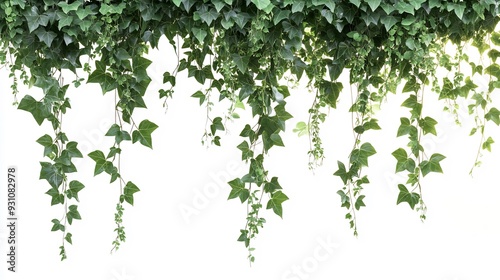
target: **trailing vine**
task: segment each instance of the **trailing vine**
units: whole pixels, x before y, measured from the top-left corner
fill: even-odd
[[[467,110],[476,123],[470,134],[479,134],[479,147],[474,166],[479,166],[483,150],[489,151],[494,141],[486,132],[487,121],[500,126],[500,112],[493,104],[492,93],[500,88],[500,34],[497,29],[500,11],[498,1],[384,0],[308,0],[304,1],[276,0],[217,0],[209,1],[175,0],[88,1],[80,0],[1,0],[0,5],[0,63],[10,70],[14,106],[31,113],[39,126],[48,121],[53,129],[36,141],[44,147],[40,175],[50,186],[51,205],[62,204],[63,218],[52,219],[52,231],[62,231],[61,258],[66,259],[66,243],[73,243],[69,227],[74,220],[81,219],[77,204],[70,203],[85,186],[69,176],[77,170],[71,159],[84,156],[63,129],[63,116],[72,106],[65,93],[86,83],[98,83],[104,94],[115,94],[115,121],[104,135],[115,138],[107,153],[97,150],[86,155],[95,163],[94,176],[104,172],[110,175],[110,182],[119,186],[114,218],[116,237],[112,242],[112,252],[125,241],[124,211],[126,203],[132,205],[139,188],[134,182],[125,180],[121,168],[122,141],[128,141],[152,148],[152,133],[159,127],[148,119],[138,121],[133,112],[138,108],[146,108],[144,98],[151,80],[146,70],[152,62],[145,57],[150,48],[158,48],[160,40],[165,40],[174,48],[176,55],[170,58],[176,68],[163,74],[164,88],[157,93],[165,108],[169,98],[176,94],[176,76],[183,71],[200,84],[200,89],[191,94],[206,111],[206,128],[201,142],[221,145],[227,121],[240,119],[236,108],[250,108],[254,122],[245,125],[239,136],[244,140],[237,146],[249,171],[229,182],[229,199],[239,198],[247,208],[244,228],[237,239],[248,249],[250,263],[255,259],[253,241],[265,224],[264,206],[283,218],[283,203],[289,199],[276,177],[264,166],[271,148],[285,146],[282,136],[292,115],[287,111],[288,83],[297,84],[304,76],[313,101],[307,107],[309,118],[298,122],[293,131],[310,137],[309,169],[319,168],[327,158],[320,132],[330,109],[336,109],[338,100],[350,89],[353,138],[347,161],[338,160],[335,175],[340,178],[338,193],[354,235],[358,234],[357,214],[365,206],[363,189],[370,181],[364,171],[368,166],[368,159],[377,152],[364,134],[383,130],[376,117],[384,102],[394,94],[403,95],[405,101],[400,105],[410,111],[400,118],[396,137],[408,137],[407,145],[391,152],[396,161],[395,172],[407,174],[407,181],[392,187],[400,189],[395,203],[407,203],[424,221],[427,208],[423,199],[424,187],[421,179],[431,173],[443,173],[440,163],[446,157],[437,151],[428,155],[422,144],[424,139],[437,135],[435,113],[426,111],[429,94],[437,94],[444,104],[444,110],[451,112],[459,124],[460,100],[469,102]],[[225,115],[212,116],[212,107],[229,103]],[[25,94],[19,91],[18,82],[42,90]],[[487,88],[479,86],[479,77],[488,82]],[[65,83],[63,77],[75,76],[71,83]],[[348,83],[339,78],[342,73],[348,74]],[[474,57],[465,49],[478,51]]]

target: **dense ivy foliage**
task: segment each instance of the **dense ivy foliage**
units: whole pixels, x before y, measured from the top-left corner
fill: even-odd
[[[70,178],[77,170],[71,159],[83,157],[76,141],[70,141],[62,126],[64,115],[71,105],[66,92],[85,83],[98,83],[104,93],[111,92],[116,95],[115,122],[105,134],[115,140],[107,152],[96,150],[87,155],[95,164],[94,175],[108,173],[111,183],[117,182],[120,190],[115,213],[116,235],[112,248],[116,250],[125,239],[123,220],[124,203],[133,204],[138,187],[120,172],[121,142],[132,140],[152,149],[152,134],[158,126],[148,120],[134,120],[134,109],[147,107],[143,99],[151,80],[146,70],[151,63],[145,56],[149,48],[157,48],[161,38],[166,38],[179,55],[171,59],[178,62],[174,72],[164,72],[164,88],[158,92],[164,105],[175,92],[177,72],[186,71],[205,89],[192,94],[208,109],[217,101],[228,99],[231,105],[223,116],[212,116],[209,110],[207,129],[203,140],[219,146],[226,119],[235,118],[235,108],[248,104],[256,122],[247,124],[241,132],[242,142],[237,147],[248,166],[248,173],[230,181],[229,199],[238,198],[248,206],[246,221],[238,239],[248,248],[250,261],[254,261],[252,241],[266,222],[261,213],[263,205],[281,217],[283,213],[282,205],[288,198],[277,179],[264,165],[268,151],[275,146],[285,146],[281,136],[291,115],[286,108],[289,83],[307,77],[309,91],[314,95],[314,104],[307,109],[311,118],[306,122],[299,122],[294,130],[300,135],[309,135],[311,143],[309,168],[320,165],[324,157],[320,129],[329,108],[336,108],[338,97],[351,87],[354,144],[347,159],[338,161],[338,169],[333,172],[344,183],[339,192],[341,206],[346,208],[346,218],[357,236],[356,214],[364,205],[363,187],[370,181],[362,172],[377,149],[363,138],[364,132],[381,129],[374,113],[389,92],[408,96],[401,106],[408,109],[408,114],[401,116],[397,137],[407,137],[408,145],[394,150],[395,171],[407,174],[408,181],[400,183],[397,204],[405,202],[425,220],[426,207],[422,197],[421,178],[432,172],[442,172],[440,162],[446,157],[438,153],[427,156],[421,143],[426,134],[436,134],[436,120],[422,113],[424,94],[435,93],[447,103],[446,110],[457,112],[459,98],[469,101],[469,110],[477,125],[471,133],[481,134],[480,148],[489,150],[493,140],[485,134],[486,121],[500,125],[500,111],[491,105],[491,93],[500,87],[500,67],[496,62],[499,56],[500,35],[495,29],[499,20],[500,9],[498,1],[384,0],[215,0],[211,1],[177,0],[66,0],[1,0],[0,7],[1,63],[10,68],[14,98],[18,95],[18,81],[42,89],[44,94],[37,98],[27,94],[17,103],[18,108],[31,113],[39,126],[45,121],[52,125],[53,131],[40,137],[37,142],[44,147],[39,178],[47,180],[53,205],[61,204],[64,212],[63,219],[52,219],[53,231],[62,231],[61,258],[66,258],[65,244],[73,242],[68,225],[81,218],[75,203],[85,184]],[[471,59],[464,49],[465,45],[477,50],[477,59]],[[476,85],[478,76],[487,79],[489,83],[485,89]],[[349,85],[338,80],[342,73],[349,73]],[[69,84],[62,76],[75,76]],[[438,71],[449,72],[443,76]]]

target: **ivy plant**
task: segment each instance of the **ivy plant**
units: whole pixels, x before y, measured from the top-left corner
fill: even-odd
[[[85,155],[95,164],[94,175],[109,174],[110,183],[118,186],[115,217],[116,237],[112,242],[112,250],[118,249],[125,239],[123,216],[126,204],[134,205],[134,195],[141,189],[121,172],[120,165],[123,141],[130,141],[153,149],[152,134],[158,126],[147,119],[139,120],[134,115],[135,108],[146,108],[144,97],[152,80],[146,70],[152,62],[145,57],[150,48],[158,48],[160,39],[166,40],[176,50],[176,69],[163,73],[163,87],[157,94],[164,107],[176,92],[176,77],[183,70],[202,88],[192,94],[207,111],[206,130],[203,134],[203,143],[221,145],[227,119],[238,119],[236,108],[249,108],[255,122],[245,124],[239,136],[243,139],[237,147],[241,152],[241,160],[247,163],[248,171],[228,183],[228,199],[238,199],[249,209],[238,239],[248,248],[250,262],[254,261],[252,242],[265,225],[264,208],[283,218],[287,192],[266,165],[269,149],[285,146],[282,135],[292,116],[287,110],[289,87],[303,78],[307,79],[307,88],[315,102],[306,108],[310,118],[296,122],[294,133],[310,136],[309,169],[318,168],[325,158],[320,130],[331,109],[336,109],[339,96],[350,95],[354,141],[347,158],[338,158],[338,169],[331,172],[338,177],[339,205],[345,208],[347,220],[354,234],[358,234],[356,215],[365,206],[363,188],[371,182],[364,172],[377,150],[364,136],[382,129],[376,117],[389,93],[403,95],[405,100],[401,105],[406,111],[400,118],[396,137],[407,139],[407,145],[393,150],[395,172],[405,174],[408,179],[392,187],[400,189],[396,204],[404,203],[416,210],[423,221],[427,217],[421,179],[431,173],[443,173],[440,163],[447,158],[439,153],[427,154],[421,142],[430,135],[437,135],[437,122],[432,115],[424,114],[425,95],[436,94],[443,102],[445,110],[457,115],[463,100],[476,125],[469,134],[478,136],[478,152],[474,167],[479,165],[484,150],[489,151],[494,142],[486,130],[488,122],[500,126],[500,112],[492,103],[492,93],[500,88],[500,35],[498,28],[500,5],[496,0],[475,1],[407,0],[212,0],[133,0],[125,1],[103,0],[1,0],[0,5],[0,63],[9,69],[15,106],[31,114],[37,124],[50,123],[52,129],[36,141],[43,147],[40,178],[47,181],[51,205],[61,206],[62,217],[52,219],[52,230],[62,234],[60,253],[62,259],[66,259],[66,245],[72,243],[71,223],[82,218],[78,210],[79,192],[84,191],[84,183],[71,179],[77,170],[72,159],[83,157],[76,142],[64,132],[63,119],[71,104],[66,92],[89,83],[98,84],[104,94],[115,95],[115,121],[105,133],[115,141],[108,151],[97,150]],[[41,89],[40,96],[30,93],[19,96],[18,83]],[[211,108],[223,101],[229,105],[225,114],[213,115]],[[478,79],[487,80],[487,87],[479,86]],[[349,82],[339,79],[342,73],[348,74]]]

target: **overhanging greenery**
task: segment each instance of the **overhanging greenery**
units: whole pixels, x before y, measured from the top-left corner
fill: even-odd
[[[357,235],[356,214],[364,205],[363,187],[370,182],[362,171],[377,148],[362,139],[368,130],[380,130],[375,111],[389,93],[406,95],[406,100],[400,105],[410,110],[401,119],[396,137],[408,137],[408,145],[395,150],[392,154],[396,160],[395,172],[404,172],[409,179],[397,186],[400,192],[396,203],[406,202],[425,220],[426,205],[422,198],[421,178],[432,172],[442,172],[440,162],[446,157],[438,153],[427,156],[421,143],[426,134],[437,134],[433,117],[422,114],[425,94],[436,94],[448,104],[444,109],[457,113],[459,98],[469,101],[468,110],[477,123],[471,134],[480,134],[478,161],[481,149],[489,151],[493,140],[484,133],[488,120],[500,126],[500,111],[492,105],[491,93],[500,87],[500,68],[498,64],[500,35],[495,29],[499,20],[500,9],[498,1],[382,0],[308,0],[304,1],[234,0],[197,1],[191,0],[69,1],[43,0],[2,0],[0,4],[1,63],[11,69],[12,87],[15,100],[18,94],[17,81],[43,89],[43,96],[36,98],[27,94],[17,103],[18,108],[31,113],[39,126],[45,121],[51,123],[53,130],[36,141],[44,147],[40,178],[48,181],[53,205],[63,205],[63,219],[52,219],[52,231],[62,231],[61,258],[66,258],[65,244],[73,241],[68,228],[74,220],[81,219],[76,201],[85,184],[70,178],[77,170],[71,159],[84,156],[63,131],[62,118],[71,105],[66,92],[85,83],[98,83],[104,93],[116,94],[116,121],[105,134],[116,141],[107,152],[96,150],[87,155],[95,164],[94,175],[108,173],[111,183],[117,182],[119,189],[115,218],[117,235],[112,248],[117,249],[126,238],[122,220],[125,202],[133,204],[138,187],[120,172],[121,142],[132,140],[152,149],[152,134],[158,126],[148,120],[134,120],[134,109],[147,107],[143,99],[151,80],[146,70],[151,63],[145,56],[149,48],[157,48],[160,38],[166,38],[177,52],[177,68],[172,73],[164,72],[164,87],[158,94],[164,105],[174,93],[177,73],[185,71],[205,88],[191,95],[209,109],[218,101],[228,99],[231,105],[224,116],[207,115],[208,123],[203,140],[219,146],[226,119],[237,118],[234,109],[248,104],[257,122],[246,124],[240,135],[244,139],[237,147],[242,152],[242,161],[249,163],[248,173],[230,181],[229,199],[238,198],[248,206],[247,218],[239,238],[249,250],[249,260],[254,261],[251,243],[265,222],[260,211],[263,205],[281,217],[283,213],[282,205],[288,198],[277,179],[265,166],[266,153],[275,146],[284,146],[281,136],[291,115],[286,111],[286,98],[290,95],[286,81],[296,81],[307,76],[309,90],[314,96],[313,106],[305,108],[311,116],[307,122],[299,122],[294,129],[299,135],[309,134],[311,143],[309,168],[320,165],[324,157],[320,129],[328,108],[336,108],[337,100],[349,86],[354,89],[351,109],[356,140],[347,160],[338,160],[338,169],[334,173],[344,184],[338,192],[352,231]],[[478,51],[474,60],[463,50],[466,45]],[[476,85],[478,76],[486,79],[489,85],[484,89]],[[340,74],[349,72],[349,85],[339,81]],[[67,84],[61,77],[71,72],[75,80]],[[445,51],[455,45],[453,53]]]

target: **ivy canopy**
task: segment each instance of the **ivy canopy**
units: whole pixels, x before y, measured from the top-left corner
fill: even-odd
[[[396,171],[406,173],[409,179],[398,186],[400,192],[397,203],[406,202],[425,219],[425,204],[421,197],[420,178],[432,172],[442,172],[440,162],[446,157],[440,154],[426,155],[420,142],[423,135],[436,133],[436,120],[422,114],[424,92],[431,90],[449,103],[448,110],[455,111],[458,98],[472,99],[469,111],[477,117],[477,127],[470,134],[481,133],[481,148],[489,149],[493,139],[485,140],[484,129],[487,120],[500,125],[500,112],[491,105],[490,93],[500,87],[500,68],[496,63],[499,56],[500,35],[495,29],[499,20],[500,9],[498,1],[384,0],[307,0],[303,1],[279,0],[145,0],[113,1],[6,0],[0,2],[0,62],[11,69],[13,94],[18,95],[17,80],[44,90],[41,98],[24,95],[17,105],[19,109],[30,112],[39,125],[46,121],[51,123],[54,132],[40,137],[37,142],[43,146],[47,162],[41,162],[40,178],[48,181],[53,205],[64,204],[64,219],[52,219],[54,231],[61,230],[65,236],[61,249],[61,258],[66,258],[64,243],[72,240],[66,224],[81,218],[75,204],[69,204],[85,186],[81,182],[69,180],[69,174],[77,171],[71,159],[82,156],[75,141],[70,141],[62,129],[61,120],[71,105],[66,93],[71,85],[78,87],[84,82],[100,84],[103,93],[112,92],[116,95],[116,121],[105,135],[116,139],[109,152],[95,151],[87,156],[96,163],[94,175],[106,173],[121,186],[115,219],[117,236],[113,244],[115,249],[126,239],[122,219],[124,202],[133,204],[133,195],[140,190],[133,182],[125,180],[119,168],[122,141],[133,141],[152,149],[152,134],[158,126],[147,119],[136,124],[133,117],[134,108],[145,108],[144,96],[151,81],[146,70],[151,63],[145,56],[149,48],[157,48],[161,38],[166,38],[178,55],[170,59],[178,63],[174,72],[164,72],[164,88],[158,92],[165,105],[175,90],[177,72],[186,71],[205,88],[192,94],[206,107],[214,106],[209,96],[217,94],[220,100],[228,99],[231,105],[226,116],[207,116],[209,123],[203,139],[220,146],[220,133],[225,130],[224,121],[235,116],[234,109],[246,102],[257,122],[246,125],[240,135],[244,139],[237,147],[242,153],[242,160],[249,163],[248,173],[229,182],[230,190],[229,199],[238,198],[249,205],[246,224],[239,238],[252,251],[250,243],[265,222],[260,213],[263,198],[267,200],[266,208],[282,217],[282,203],[288,199],[278,181],[264,166],[265,155],[274,146],[285,146],[280,135],[291,116],[286,109],[286,99],[290,92],[284,80],[295,81],[307,76],[308,88],[315,97],[308,122],[299,123],[295,129],[300,135],[309,134],[311,141],[310,168],[319,165],[324,157],[319,127],[326,117],[325,108],[336,108],[337,100],[346,85],[338,80],[342,73],[349,73],[349,84],[356,88],[351,109],[355,121],[353,127],[356,139],[347,161],[340,161],[334,175],[338,175],[345,186],[338,191],[350,225],[357,235],[355,212],[364,206],[362,188],[370,182],[361,170],[368,165],[368,158],[376,153],[375,147],[361,139],[364,131],[381,129],[372,110],[390,93],[406,94],[407,98],[401,106],[409,109],[409,115],[401,117],[397,137],[408,137],[408,146],[395,149]],[[473,75],[488,76],[488,90],[479,90]],[[465,43],[475,48],[481,60],[472,60],[462,49]],[[70,84],[63,81],[62,74],[73,73],[74,79]],[[454,54],[444,51],[451,44],[457,46]],[[449,71],[450,75],[437,75],[438,68]],[[471,71],[463,70],[464,63]]]

